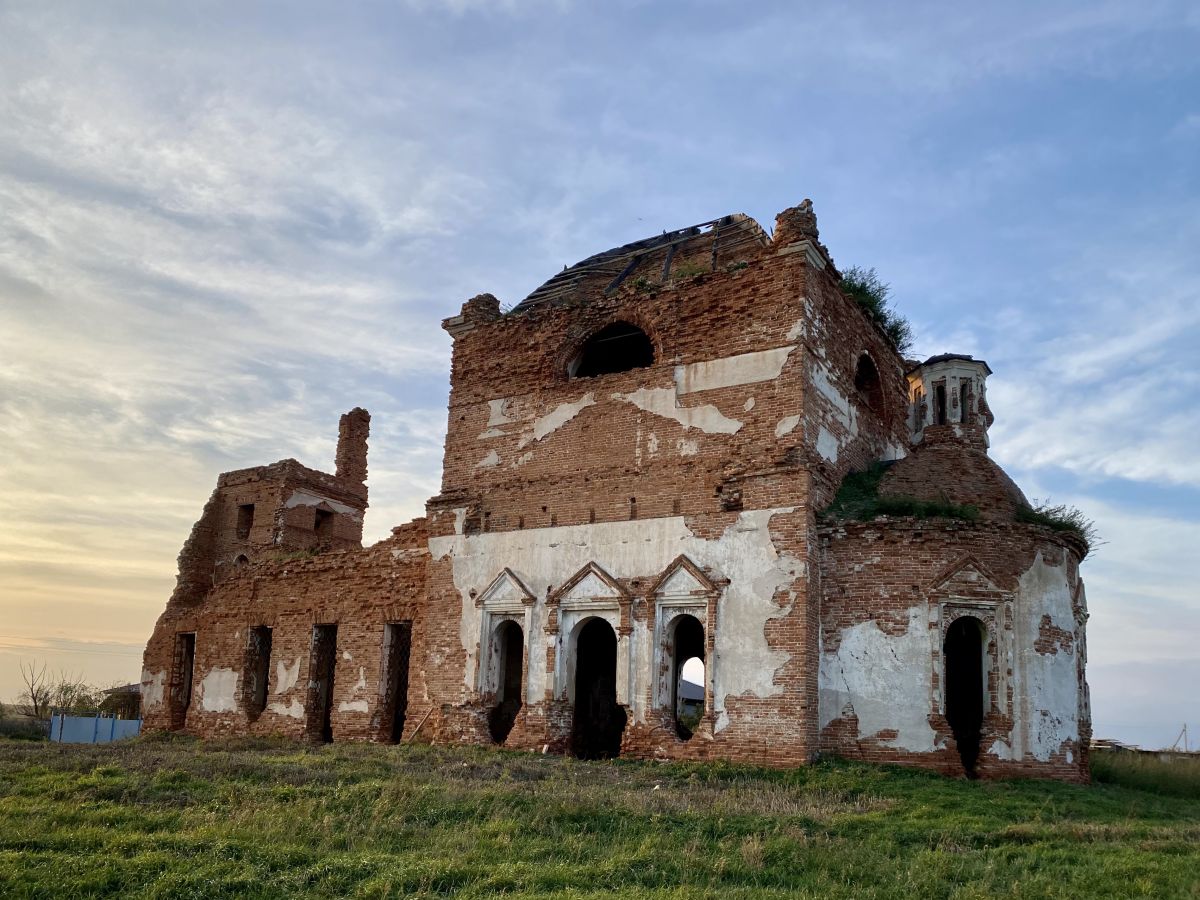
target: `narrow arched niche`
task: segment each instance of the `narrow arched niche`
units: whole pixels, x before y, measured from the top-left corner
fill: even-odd
[[[584,342],[579,351],[568,364],[567,373],[569,378],[584,378],[627,371],[652,366],[654,362],[654,346],[648,335],[639,327],[624,321],[617,321],[606,326],[595,333]]]
[[[856,366],[854,378],[854,386],[860,397],[873,412],[882,415],[883,411],[883,394],[880,376],[876,365],[866,352],[859,356]]]

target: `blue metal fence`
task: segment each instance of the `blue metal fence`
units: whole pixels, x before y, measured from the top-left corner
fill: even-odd
[[[72,716],[54,712],[51,719],[50,740],[62,743],[106,743],[139,735],[142,723],[141,719],[120,719],[98,715],[90,716]]]

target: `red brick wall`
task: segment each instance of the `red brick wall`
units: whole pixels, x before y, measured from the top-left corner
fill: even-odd
[[[185,729],[198,734],[255,733],[303,737],[313,625],[337,624],[338,661],[334,681],[332,725],[335,739],[376,739],[383,724],[378,721],[384,624],[391,622],[411,622],[413,630],[406,733],[414,730],[429,708],[423,672],[425,610],[421,598],[428,552],[411,529],[405,542],[395,537],[366,550],[323,553],[312,557],[258,561],[217,585],[200,604],[172,604],[160,619],[146,649],[144,667],[150,675],[171,669],[176,634],[196,633],[195,681]],[[273,629],[267,709],[254,721],[248,721],[244,693],[249,629],[264,625]],[[238,680],[235,709],[206,710],[200,685],[213,669],[232,669]],[[170,701],[145,706],[147,728],[170,727]],[[341,710],[340,704],[367,700],[367,711]],[[288,668],[286,691],[279,677],[280,662]],[[289,715],[278,708],[300,710],[299,715]]]
[[[726,233],[691,232],[638,256],[622,282],[602,263],[552,281],[541,295],[552,299],[501,316],[496,298],[481,294],[445,323],[455,337],[441,495],[429,500],[426,519],[395,529],[392,539],[360,550],[369,415],[357,409],[342,418],[335,476],[287,462],[223,475],[180,557],[180,582],[146,649],[148,727],[184,727],[195,733],[279,733],[312,737],[309,683],[314,625],[338,625],[332,720],[333,739],[379,739],[384,732],[381,673],[385,623],[413,623],[406,734],[432,740],[488,743],[488,696],[478,688],[480,611],[475,602],[498,572],[512,565],[533,589],[525,631],[525,701],[505,745],[562,751],[570,744],[572,709],[554,674],[562,653],[556,592],[586,560],[613,572],[623,596],[617,632],[632,658],[622,750],[625,755],[685,759],[725,758],[781,765],[805,763],[822,748],[899,761],[879,734],[865,744],[844,718],[819,729],[820,662],[841,629],[868,616],[891,629],[927,573],[969,547],[1010,580],[1036,544],[1052,554],[1062,549],[1037,532],[895,525],[816,530],[816,517],[847,472],[905,451],[907,387],[902,362],[879,329],[844,295],[807,204],[781,213],[773,242],[748,220],[729,220]],[[655,641],[656,585],[686,546],[713,586],[704,603],[710,697],[705,718],[688,742],[676,736],[671,710],[655,706],[655,664],[639,655]],[[568,364],[590,336],[615,320],[637,324],[655,346],[652,367],[590,378],[569,378]],[[247,714],[248,630],[272,627],[270,695],[262,715]],[[177,634],[196,633],[194,700],[183,718],[170,696],[180,688]],[[294,500],[299,490],[338,510],[329,536],[313,533],[314,503]],[[855,387],[855,370],[864,354],[878,370],[879,386],[869,394]],[[238,506],[257,506],[250,535],[237,535]],[[763,651],[750,664],[731,634]],[[1054,761],[1043,771],[1071,778],[1070,768]],[[759,569],[745,569],[746,553],[763,554]],[[921,761],[948,768],[945,752]],[[1052,624],[1045,640],[1064,647]]]

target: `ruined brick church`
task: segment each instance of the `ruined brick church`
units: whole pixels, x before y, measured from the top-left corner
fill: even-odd
[[[779,766],[801,765],[825,753],[986,777],[1025,775],[1086,781],[1090,718],[1085,672],[1085,599],[1078,569],[1087,548],[1076,536],[1028,521],[1026,498],[988,455],[987,364],[970,356],[945,354],[920,362],[901,358],[883,330],[845,293],[808,201],[779,215],[772,236],[747,216],[733,215],[602,252],[558,273],[507,313],[492,295],[476,296],[442,324],[454,340],[442,491],[427,502],[426,515],[363,548],[369,414],[357,408],[342,417],[333,474],[289,460],[223,474],[180,554],[178,583],[146,647],[142,681],[146,726],[200,734],[279,734],[316,741],[463,742],[596,757],[735,760]],[[871,471],[883,514],[837,515],[840,487]],[[971,517],[937,514],[967,506]]]

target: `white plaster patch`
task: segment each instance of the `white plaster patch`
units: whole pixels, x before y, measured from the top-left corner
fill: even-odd
[[[836,416],[852,437],[856,436],[858,432],[856,411],[850,401],[833,383],[828,368],[823,364],[815,362],[811,368],[811,384],[830,404],[833,408]]]
[[[199,698],[201,707],[208,712],[234,712],[237,708],[237,685],[239,678],[238,673],[232,669],[224,668],[213,668],[199,684]]]
[[[508,411],[509,397],[500,397],[495,400],[487,401],[487,429],[479,435],[479,440],[488,440],[501,437],[509,433],[499,426],[508,425],[513,421],[509,418]]]
[[[894,739],[883,741],[885,745],[913,752],[933,752],[937,735],[927,722],[932,706],[930,686],[932,679],[931,639],[925,606],[914,606],[908,610],[908,626],[903,634],[894,636],[883,633],[873,620],[842,629],[837,651],[822,653],[819,674],[820,728],[851,712],[858,717],[858,738],[869,738],[885,730],[895,729],[898,733]]]
[[[369,705],[367,699],[360,699],[356,700],[339,702],[339,711],[346,712],[354,712],[367,713],[369,709]]]
[[[840,445],[836,437],[822,425],[819,430],[816,446],[818,453],[831,462],[836,462],[839,453]]]
[[[754,408],[756,401],[754,397],[749,397],[745,402],[743,406],[744,411],[749,412]]]
[[[675,367],[674,374],[676,393],[681,396],[690,393],[768,381],[778,378],[788,357],[795,347],[785,346],[762,351],[758,351]]]
[[[693,456],[698,454],[699,450],[699,445],[697,441],[688,439],[680,439],[677,443],[677,447],[681,456]]]
[[[775,436],[777,439],[791,433],[797,427],[802,417],[798,415],[784,417],[777,424],[775,431]]]
[[[500,458],[498,452],[493,448],[480,462],[476,463],[475,468],[487,468],[497,466],[500,462]]]
[[[489,417],[487,423],[488,428],[492,428],[511,423],[513,420],[507,416],[507,407],[509,402],[509,398],[496,398],[488,401],[489,405]]]
[[[299,506],[307,506],[314,507],[324,504],[336,512],[347,516],[356,521],[362,521],[362,512],[343,503],[305,491],[295,490],[289,497],[285,503],[285,508],[293,508]]]
[[[166,676],[167,674],[165,670],[153,674],[147,670],[143,670],[141,678],[142,702],[145,709],[155,709],[162,705],[165,693]]]
[[[359,677],[354,687],[355,692],[366,690],[367,686],[367,682],[365,672],[365,667],[360,666],[359,673]]]
[[[1053,625],[1075,635],[1075,625],[1070,586],[1065,567],[1046,564],[1040,549],[1029,569],[1020,576],[1018,590],[1022,609],[1018,639],[1021,677],[1017,687],[1022,713],[1020,719],[1027,729],[1023,735],[1026,753],[1041,761],[1047,761],[1060,750],[1064,742],[1078,739],[1079,692],[1074,648],[1059,647],[1057,653],[1039,653],[1035,648],[1042,617],[1048,614]]]
[[[298,699],[293,699],[288,705],[281,702],[273,702],[268,705],[267,709],[276,714],[296,719],[303,719],[304,715],[304,707],[302,702]]]
[[[352,661],[353,657],[349,650],[343,650],[342,658],[347,661]]]
[[[652,431],[647,438],[647,448],[650,455],[653,456],[657,453],[659,446],[659,442],[657,437]]]
[[[559,404],[554,410],[534,420],[530,431],[523,434],[518,444],[519,449],[534,441],[540,441],[569,422],[584,409],[595,404],[594,393],[589,392],[576,401]]]
[[[729,418],[722,414],[717,407],[710,405],[683,408],[676,406],[676,394],[672,388],[647,388],[643,387],[631,393],[625,394],[613,394],[611,398],[630,403],[647,412],[677,421],[686,428],[694,428],[707,433],[717,433],[732,434],[740,430],[743,423]]]
[[[795,322],[786,335],[787,340],[794,342],[805,336],[806,332],[806,321],[804,317]]]
[[[281,695],[292,689],[298,680],[302,660],[298,657],[290,667],[283,659],[276,662],[276,694]]]
[[[996,739],[989,748],[988,753],[998,759],[1008,761],[1014,760],[1015,756],[1011,744],[1000,739]]]

